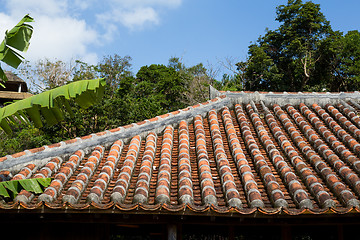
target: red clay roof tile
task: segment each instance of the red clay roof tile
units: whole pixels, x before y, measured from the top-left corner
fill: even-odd
[[[138,212],[157,211],[162,214],[183,214],[188,211],[201,215],[208,211],[218,214],[253,214],[257,212],[264,214],[342,214],[359,212],[360,182],[360,119],[355,111],[360,111],[357,104],[358,99],[347,101],[322,102],[320,98],[326,98],[327,94],[319,94],[319,102],[301,102],[306,94],[230,92],[235,96],[258,96],[253,101],[239,98],[233,101],[224,95],[200,104],[137,123],[43,147],[29,150],[0,158],[1,167],[12,162],[25,162],[9,171],[5,169],[0,172],[1,179],[6,179],[13,175],[14,179],[54,177],[50,184],[39,197],[27,191],[21,191],[15,201],[20,201],[20,205],[11,201],[7,203],[6,208],[20,207],[28,210],[44,207],[59,212],[70,207],[79,211],[86,209]],[[288,101],[286,106],[261,98],[262,94],[277,99],[284,97],[295,98],[301,95],[299,102]],[[70,142],[73,152],[51,157],[47,154],[69,147]],[[102,145],[76,150],[76,146],[88,141]],[[35,161],[25,161],[28,156],[40,157]],[[116,139],[101,143],[102,139],[115,139],[115,135],[121,137]]]

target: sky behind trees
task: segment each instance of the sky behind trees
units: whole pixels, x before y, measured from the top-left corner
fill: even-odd
[[[79,59],[90,64],[95,64],[106,55],[118,54],[122,56],[128,55],[132,57],[133,71],[137,72],[141,66],[153,64],[167,64],[169,57],[179,57],[188,66],[200,63],[215,65],[220,61],[227,57],[240,61],[246,59],[249,44],[265,33],[265,28],[274,29],[280,25],[275,20],[277,6],[288,2],[284,0],[271,1],[265,0],[248,1],[230,0],[223,1],[205,0],[106,0],[102,1],[88,0],[0,0],[0,40],[6,29],[11,29],[27,12],[35,19],[34,32],[29,51],[24,54],[25,58],[32,61],[45,58],[67,61]],[[340,2],[333,0],[318,0],[313,2],[321,4],[321,10],[329,21],[333,29],[345,32],[352,30],[359,30],[360,18],[357,13],[360,6],[360,2],[353,0],[344,0]]]

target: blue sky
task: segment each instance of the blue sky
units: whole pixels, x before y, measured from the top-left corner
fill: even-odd
[[[225,71],[220,62],[245,60],[247,55],[247,48],[251,41],[256,41],[259,36],[264,34],[266,28],[274,29],[279,25],[275,20],[277,6],[288,2],[284,0],[273,1],[265,0],[226,0],[222,1],[208,0],[107,0],[100,1],[86,0],[0,0],[0,40],[6,30],[15,25],[23,15],[29,13],[35,19],[33,39],[29,50],[24,56],[31,61],[47,58],[68,61],[79,59],[94,65],[106,55],[117,54],[121,56],[128,55],[132,57],[133,70],[135,74],[141,66],[153,64],[167,64],[169,57],[180,57],[187,67],[202,62],[206,67],[221,68],[220,72]],[[346,32],[350,30],[359,30],[360,18],[358,14],[360,7],[360,1],[350,0],[337,1],[333,0],[319,0],[314,2],[320,4],[322,11],[330,22],[334,30]]]

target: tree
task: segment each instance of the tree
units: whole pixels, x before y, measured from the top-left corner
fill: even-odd
[[[224,73],[220,82],[216,80],[216,82],[213,86],[218,89],[222,89],[224,91],[239,91],[244,90],[245,81],[245,77],[244,70],[246,67],[247,63],[245,62],[238,62],[237,58],[231,57],[225,57],[224,59],[219,61],[220,66],[228,72],[229,73]]]
[[[309,82],[314,75],[316,65],[319,61],[322,54],[320,51],[323,41],[333,34],[330,24],[320,10],[320,5],[312,2],[306,2],[304,3],[300,0],[289,0],[287,4],[278,6],[276,11],[277,15],[276,20],[282,24],[275,30],[268,30],[264,36],[259,38],[257,42],[249,46],[249,56],[246,62],[247,67],[243,70],[246,77],[245,90],[251,90],[293,91],[301,91],[306,90]],[[244,65],[244,63],[239,64]]]
[[[259,46],[254,44],[249,46],[249,57],[247,62],[240,62],[237,64],[238,68],[243,67],[243,74],[245,79],[244,84],[244,88],[247,90],[261,90],[270,91],[268,90],[276,91],[284,88],[283,84],[285,84],[282,80],[282,75],[279,71],[273,59],[268,55],[266,53],[265,47]]]
[[[350,31],[342,38],[343,42],[342,46],[343,46],[342,52],[340,53],[341,63],[339,67],[340,71],[343,75],[342,79],[346,82],[342,87],[337,88],[338,92],[340,90],[348,91],[353,90],[358,90],[360,87],[360,35],[359,31]]]
[[[16,50],[22,52],[26,52],[29,46],[29,42],[32,35],[33,29],[31,25],[26,23],[35,21],[29,15],[25,15],[22,19],[16,26],[9,31],[5,31],[5,39],[1,42],[0,47],[0,61],[1,61],[14,68],[17,68],[23,60],[23,58]],[[0,80],[6,81],[7,78],[0,65]],[[2,86],[1,82],[0,83]]]
[[[320,5],[309,2],[304,3],[300,0],[289,0],[287,5],[280,5],[277,9],[277,16],[276,20],[282,24],[276,32],[269,31],[264,40],[267,41],[268,49],[277,48],[275,55],[270,55],[275,61],[280,71],[284,74],[283,81],[289,80],[290,90],[294,91],[298,88],[301,92],[305,87],[313,73],[316,63],[319,59],[320,54],[318,50],[322,40],[326,39],[332,32],[329,21],[327,21],[325,17],[320,11]],[[285,65],[281,64],[285,62]]]
[[[76,69],[81,68],[81,62],[77,61],[74,63],[72,62],[66,63],[60,60],[52,61],[48,59],[42,59],[32,63],[26,60],[24,63],[19,69],[21,74],[27,82],[29,87],[30,91],[35,94],[39,93],[58,87],[62,86],[72,81]],[[95,76],[92,78],[81,78],[84,79],[94,79],[99,77]]]
[[[327,48],[327,58],[322,60],[324,63],[318,69],[328,69],[328,75],[323,75],[328,76],[327,80],[328,88],[332,91],[345,91],[358,90],[360,87],[360,35],[359,31],[355,30],[351,31],[344,35],[339,32],[330,39],[329,39]]]
[[[185,88],[185,82],[178,72],[173,68],[167,67],[164,65],[153,64],[149,66],[142,66],[136,75],[136,79],[135,98],[140,99],[144,99],[150,97],[155,101],[158,106],[156,112],[167,112],[172,110],[176,110],[184,107],[183,99]]]
[[[113,56],[109,55],[111,56],[104,57],[103,61],[97,65],[97,71],[99,72],[100,76],[106,79],[107,85],[109,89],[109,94],[113,95],[119,87],[122,80],[123,79],[132,75],[132,73],[130,70],[131,66],[130,61],[132,60],[130,56],[128,56],[122,57],[116,54]]]
[[[94,66],[81,62],[77,62],[72,72],[73,83],[78,80],[103,76],[109,78],[105,86],[103,98],[97,103],[85,109],[80,108],[76,102],[70,101],[68,106],[71,111],[63,112],[64,120],[54,125],[50,126],[45,124],[37,133],[40,135],[38,140],[33,142],[45,142],[43,141],[57,142],[67,139],[107,130],[121,126],[151,118],[186,107],[190,101],[204,101],[201,99],[207,97],[207,84],[210,79],[207,75],[205,67],[201,64],[196,65],[189,68],[185,67],[178,59],[169,62],[169,66],[155,64],[141,67],[135,77],[130,70],[131,68],[130,57],[123,57],[116,55],[114,56],[106,56],[98,65]],[[10,153],[13,145],[11,139],[4,139],[8,144]],[[21,131],[26,136],[33,130],[26,128]],[[199,85],[204,92],[199,93],[194,91]],[[49,71],[53,68],[46,68],[44,72]],[[44,74],[44,76],[51,76],[51,74]],[[70,116],[69,112],[73,112],[73,116]],[[36,69],[36,65],[31,68]],[[37,71],[34,75],[36,78]]]
[[[113,76],[112,80],[114,84],[110,87],[106,86],[104,96],[100,102],[86,109],[81,109],[74,112],[75,117],[70,120],[70,116],[66,115],[65,120],[53,126],[41,128],[45,134],[59,140],[63,138],[72,138],[110,129],[147,119],[173,111],[186,106],[184,102],[185,81],[175,69],[162,65],[158,65],[142,66],[135,78],[129,70],[131,65],[128,57],[113,56],[111,57],[107,56],[98,66],[89,66],[83,63],[80,68],[76,69],[74,79],[76,79],[80,76],[88,76],[92,77],[95,73],[101,76]],[[71,108],[76,108],[76,104],[71,104]],[[111,81],[107,81],[111,86]],[[125,66],[120,68],[117,66]]]
[[[183,88],[182,96],[179,100],[183,102],[183,104],[188,105],[193,105],[207,100],[209,96],[209,85],[213,84],[214,80],[210,77],[207,70],[202,63],[189,67],[187,67],[182,63],[180,59],[176,57],[169,58],[168,67],[173,69],[179,74]]]
[[[52,142],[50,136],[45,135],[40,129],[36,128],[32,125],[25,124],[21,124],[16,128],[9,134],[5,134],[4,132],[0,132],[0,156],[10,155],[19,152],[23,151],[25,149],[30,149],[39,147],[53,143]]]

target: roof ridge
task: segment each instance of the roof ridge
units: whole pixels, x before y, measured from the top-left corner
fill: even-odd
[[[251,101],[257,102],[262,101],[268,106],[274,103],[284,106],[288,104],[294,105],[298,105],[302,103],[309,105],[313,104],[315,102],[321,106],[328,104],[337,104],[346,100],[359,99],[360,97],[360,91],[348,92],[276,92],[246,91],[220,91],[212,89],[211,94],[212,97],[217,97],[223,95],[230,98],[233,102],[238,103],[247,103]]]

